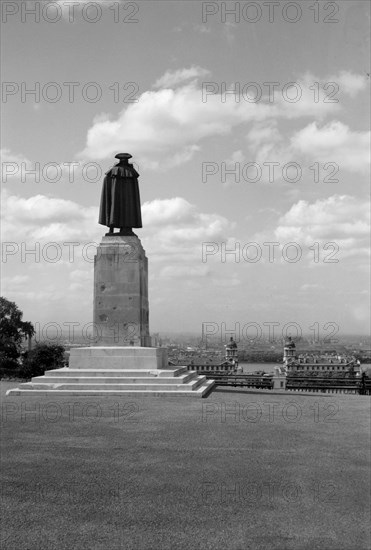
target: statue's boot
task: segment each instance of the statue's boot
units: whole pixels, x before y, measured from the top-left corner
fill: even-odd
[[[124,236],[133,236],[135,235],[132,230],[132,228],[128,227],[120,227],[120,234]]]

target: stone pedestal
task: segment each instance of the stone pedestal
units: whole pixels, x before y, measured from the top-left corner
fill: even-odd
[[[101,347],[95,346],[93,347],[72,348],[70,352],[69,369],[108,370],[147,370],[168,369],[168,354],[166,348],[141,347]]]
[[[111,346],[117,347],[132,346],[150,346],[149,324],[148,287],[148,261],[140,240],[137,236],[125,236],[113,235],[103,237],[96,254],[94,264],[94,346],[104,347]]]
[[[201,398],[206,396],[214,386],[215,382],[188,370],[187,366],[169,368],[167,349],[163,348],[141,347],[116,347],[112,346],[104,347],[71,348],[69,367],[45,372],[43,376],[33,377],[31,382],[21,384],[19,388],[9,390],[6,394],[11,396],[34,395],[47,397],[56,396],[103,396],[107,397],[111,396],[162,397],[190,397]]]
[[[169,368],[166,348],[136,347],[97,347],[75,348],[71,349],[69,367],[45,372],[43,376],[33,377],[31,382],[21,384],[19,388],[9,390],[6,395],[19,396],[23,395],[54,396],[98,396],[177,397],[205,397],[216,383],[212,380],[207,380],[205,376],[200,376],[195,372],[189,372],[187,366]]]

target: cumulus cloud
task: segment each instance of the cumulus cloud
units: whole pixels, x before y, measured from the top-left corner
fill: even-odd
[[[328,86],[328,79],[318,77],[310,73],[306,73],[291,82],[281,83],[275,90],[271,92],[270,97],[274,97],[274,102],[277,107],[275,113],[276,117],[291,120],[303,117],[313,117],[320,120],[329,115],[333,115],[341,110],[338,92],[339,90],[337,83],[332,87],[324,88]]]
[[[16,195],[12,195],[4,191],[2,195],[2,203],[3,235],[14,240],[41,242],[67,240],[92,240],[92,234],[96,233],[98,212],[97,207],[84,207],[72,201],[39,194],[26,199]]]
[[[295,132],[289,138],[285,138],[279,130],[275,122],[266,121],[253,124],[246,137],[247,141],[247,149],[244,156],[250,161],[258,163],[262,170],[262,181],[268,182],[270,174],[269,168],[263,164],[273,162],[278,163],[277,167],[273,168],[274,174],[273,182],[283,181],[283,166],[288,163],[295,162],[302,168],[301,178],[310,177],[310,181],[313,181],[314,173],[308,168],[316,162],[320,164],[322,172],[320,177],[330,176],[338,179],[344,171],[362,175],[368,175],[370,162],[370,131],[359,132],[353,131],[346,125],[338,121],[332,121],[322,126],[314,122]],[[295,178],[296,170],[291,173],[287,173],[287,178]],[[323,169],[327,163],[335,163],[326,169]],[[331,171],[338,165],[336,174]],[[233,165],[233,157],[227,161]]]
[[[367,80],[365,75],[351,73],[348,71],[340,71],[339,73],[330,76],[320,77],[309,72],[302,75],[294,81],[283,84],[274,91],[274,98],[278,105],[277,116],[289,119],[295,119],[299,117],[314,116],[318,121],[328,115],[333,115],[342,110],[341,101],[343,95],[353,98],[367,87]],[[273,97],[273,91],[270,96]]]
[[[335,242],[339,249],[338,259],[358,255],[369,255],[370,219],[370,205],[361,199],[345,195],[334,195],[328,198],[318,200],[313,203],[303,200],[298,201],[278,220],[278,225],[274,231],[275,240],[282,243],[293,242],[309,247],[317,242],[323,247],[326,243]],[[329,247],[327,254],[331,252]]]
[[[195,81],[175,89],[165,89],[144,92],[137,103],[130,105],[121,112],[116,120],[96,120],[88,131],[86,147],[80,154],[81,158],[100,159],[108,157],[118,150],[131,150],[140,163],[144,162],[152,169],[164,169],[181,164],[190,159],[199,148],[201,140],[216,135],[227,135],[238,125],[266,117],[271,109],[269,105],[232,102],[222,103],[218,94],[209,95],[206,102],[202,102],[202,91]]]
[[[191,276],[198,276],[206,272],[204,266],[199,267],[202,259],[202,242],[224,242],[236,225],[217,213],[203,213],[196,207],[180,196],[169,199],[159,199],[144,203],[142,207],[143,229],[138,231],[148,253],[159,268],[176,264],[180,266],[178,272],[171,270],[164,271],[167,277],[183,272]],[[97,224],[98,211],[97,207],[85,207],[72,201],[41,195],[37,195],[27,199],[4,192],[2,204],[3,212],[3,237],[13,243],[25,243],[30,250],[37,243],[44,247],[50,243],[58,243],[63,253],[62,260],[68,267],[70,250],[79,256],[85,263],[84,269],[90,266],[95,249],[83,250],[87,243],[98,243],[105,229]],[[49,261],[59,252],[51,248],[43,254],[39,254],[41,260]],[[71,283],[75,290],[84,283],[76,276],[82,274],[77,270]],[[77,248],[70,248],[64,243],[78,243]],[[12,258],[12,247],[6,253]]]
[[[181,197],[177,197],[170,199],[156,200],[145,203],[142,208],[143,222],[144,227],[143,231],[147,249],[151,254],[155,261],[179,262],[183,265],[189,262],[200,262],[202,257],[202,242],[218,241],[226,240],[236,225],[217,213],[201,213],[198,208]]]
[[[0,150],[1,166],[1,180],[2,184],[12,183],[12,185],[22,183],[31,184],[40,183],[61,184],[61,185],[84,181],[90,183],[95,183],[103,180],[104,175],[108,168],[108,164],[100,165],[94,161],[86,163],[79,161],[69,159],[68,161],[49,161],[44,163],[37,161],[31,161],[23,154],[12,151],[8,148],[4,148]],[[137,167],[135,161],[133,166]]]
[[[4,162],[19,164],[23,162],[28,163],[30,162],[24,155],[20,153],[16,153],[12,152],[9,148],[1,148],[0,151],[0,159],[2,163],[6,163]]]
[[[246,159],[246,157],[242,150],[241,151],[240,149],[235,151],[231,154],[230,158],[226,159],[226,164],[232,164],[244,162]]]
[[[142,214],[145,225],[157,226],[161,225],[166,226],[170,224],[176,224],[180,222],[191,223],[196,208],[187,201],[180,197],[171,198],[171,199],[157,199],[143,204],[142,210]]]
[[[47,318],[76,320],[80,318],[80,309],[76,310],[76,304],[80,305],[84,316],[91,317],[93,285],[93,261],[96,245],[107,230],[97,224],[97,209],[84,207],[77,203],[49,196],[39,195],[26,199],[4,193],[3,209],[4,213],[3,239],[6,243],[4,265],[8,277],[6,288],[8,297],[27,306],[33,317],[35,300],[52,306],[52,311],[47,307],[42,315]],[[150,285],[154,293],[165,294],[182,291],[182,301],[187,300],[187,292],[201,291],[206,281],[209,288],[223,285],[226,279],[235,287],[240,282],[233,272],[234,266],[227,266],[232,273],[227,278],[225,271],[221,272],[217,261],[206,263],[202,261],[202,243],[226,241],[235,225],[216,213],[203,212],[180,196],[170,199],[156,200],[144,203],[142,209],[144,228],[136,231],[141,240],[150,261]],[[14,279],[15,275],[26,268],[28,279]],[[165,279],[165,289],[161,283]]]
[[[21,174],[21,166],[30,166],[31,164],[30,160],[21,153],[16,153],[12,151],[8,148],[1,148],[0,151],[1,173],[1,181],[3,184],[8,182],[10,180],[14,181],[15,178],[19,179]]]
[[[277,121],[262,121],[264,122],[254,123],[246,136],[249,155],[249,160],[258,163],[262,168],[266,162],[279,162],[281,168],[287,163],[294,160],[292,153],[290,151],[289,144],[284,139],[277,126]],[[274,182],[281,178],[282,169],[279,169],[274,172]],[[265,181],[269,181],[269,169],[267,168],[261,173]]]
[[[291,140],[291,149],[317,160],[325,162],[336,162],[342,170],[343,169],[358,173],[367,173],[369,169],[370,157],[370,131],[360,132],[353,131],[346,125],[338,121],[332,121],[321,128],[320,129],[315,121],[294,134]]]
[[[201,67],[192,65],[189,69],[184,68],[174,71],[168,71],[154,83],[154,88],[171,88],[181,83],[191,80],[210,75],[210,71]]]
[[[353,98],[360,92],[366,89],[367,85],[367,79],[366,75],[355,74],[348,71],[340,71],[340,73],[329,78],[328,81],[330,82],[334,82],[339,85],[339,92],[347,95],[352,98]]]
[[[203,140],[216,136],[228,135],[237,127],[250,126],[254,123],[265,121],[270,129],[281,119],[292,120],[304,117],[313,117],[320,120],[329,115],[333,115],[342,109],[339,99],[330,95],[333,90],[325,89],[328,80],[318,78],[308,73],[300,77],[285,89],[282,95],[283,83],[269,95],[264,87],[262,97],[255,101],[247,100],[242,91],[227,95],[223,100],[220,87],[217,83],[208,83],[214,86],[215,93],[206,93],[205,88],[199,85],[196,79],[210,75],[207,69],[197,66],[172,71],[168,71],[155,82],[155,90],[146,91],[140,95],[137,103],[130,104],[121,111],[116,119],[111,119],[108,114],[98,114],[87,133],[86,146],[79,154],[79,158],[99,160],[109,157],[120,150],[131,150],[138,160],[154,170],[164,170],[188,162],[202,146]],[[343,72],[338,75],[343,87],[342,91],[352,97],[365,87],[363,76]],[[312,89],[314,82],[318,82],[318,93]]]

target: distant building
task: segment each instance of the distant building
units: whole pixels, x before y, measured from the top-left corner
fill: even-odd
[[[207,361],[197,358],[190,362],[187,366],[189,371],[195,371],[200,374],[204,373],[225,374],[231,374],[235,372],[234,368],[229,361],[225,361],[221,362],[211,361]]]
[[[199,373],[232,374],[237,373],[238,359],[238,352],[236,343],[232,339],[225,348],[224,357],[222,353],[218,351],[201,349],[196,349],[189,346],[185,349],[184,348],[176,349],[169,349],[169,353],[168,357],[170,366],[187,366],[189,371],[195,371]]]
[[[320,374],[337,373],[341,374],[350,373],[359,373],[360,369],[359,361],[357,361],[355,357],[343,354],[340,354],[335,351],[325,353],[317,352],[305,352],[298,355],[296,351],[296,347],[291,337],[288,337],[284,345],[283,368],[287,374],[297,373],[312,372]]]
[[[238,368],[238,350],[237,345],[233,338],[231,337],[229,342],[225,347],[225,358],[226,362],[230,364],[232,371],[236,372]]]
[[[291,337],[290,335],[286,340],[284,346],[284,354],[283,358],[284,368],[285,366],[287,370],[288,369],[293,366],[296,360],[297,360],[296,351],[296,346],[294,342]]]

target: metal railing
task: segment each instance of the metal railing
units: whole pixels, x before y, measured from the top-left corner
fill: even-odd
[[[362,379],[358,378],[355,379],[347,377],[328,377],[288,376],[286,379],[286,391],[325,393],[357,394],[362,395],[371,395],[371,379],[367,378]],[[216,372],[198,370],[198,374],[215,381],[217,386],[247,387],[261,389],[273,389],[273,374],[264,376],[260,375],[236,374],[226,374],[222,372],[214,371]]]

